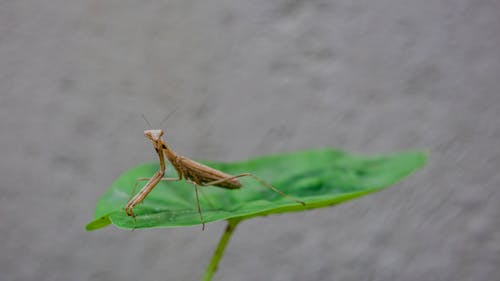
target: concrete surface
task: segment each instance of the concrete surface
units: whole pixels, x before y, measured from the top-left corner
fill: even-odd
[[[122,171],[139,163],[156,160],[150,145],[142,135],[144,112],[155,125],[172,109],[179,109],[163,126],[172,148],[188,157],[229,161],[257,155],[325,146],[333,146],[360,153],[375,154],[407,149],[427,149],[432,153],[427,168],[389,190],[333,208],[255,219],[240,225],[214,280],[416,280],[492,281],[500,279],[500,50],[500,2],[496,0],[457,0],[311,1],[289,0],[266,1],[118,0],[67,1],[0,0],[0,280],[123,280],[199,280],[225,223],[208,224],[208,230],[202,233],[199,227],[126,232],[113,227],[90,233],[83,229],[91,217],[96,200]]]

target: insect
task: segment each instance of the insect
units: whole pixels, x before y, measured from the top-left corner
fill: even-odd
[[[215,186],[228,189],[238,189],[243,186],[237,178],[249,176],[253,178],[263,185],[277,193],[285,197],[291,197],[260,178],[250,173],[244,173],[236,175],[231,175],[207,166],[185,157],[177,155],[174,151],[172,151],[162,137],[164,133],[161,129],[144,130],[144,136],[151,141],[155,150],[159,157],[160,167],[158,171],[150,178],[140,178],[137,180],[148,180],[144,187],[125,205],[125,211],[128,216],[135,217],[133,208],[144,200],[147,196],[156,186],[161,181],[178,181],[185,180],[193,184],[195,188],[198,210],[202,224],[202,230],[205,225],[203,218],[198,195],[198,186]],[[166,167],[165,162],[165,158],[170,162],[178,174],[178,178],[164,178]],[[303,201],[292,199],[298,203],[305,205]]]

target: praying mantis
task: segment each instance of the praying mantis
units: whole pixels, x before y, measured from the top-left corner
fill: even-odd
[[[304,202],[291,197],[262,179],[250,173],[244,173],[236,175],[231,175],[199,163],[186,157],[177,155],[167,144],[163,139],[164,131],[159,129],[144,130],[144,136],[151,141],[156,152],[159,158],[160,168],[151,178],[140,178],[136,180],[140,181],[147,180],[147,183],[143,187],[133,198],[129,200],[125,207],[125,211],[127,215],[135,218],[133,208],[144,200],[160,181],[178,181],[185,180],[193,184],[195,189],[198,211],[202,225],[203,230],[205,225],[198,195],[198,186],[215,186],[232,190],[241,188],[242,185],[238,178],[245,177],[251,177],[256,180],[264,186],[285,197],[290,197],[296,202],[305,206]],[[165,178],[166,165],[165,164],[165,158],[170,162],[176,171],[178,176],[177,178]]]

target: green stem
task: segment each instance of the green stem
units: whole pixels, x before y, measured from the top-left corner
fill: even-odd
[[[217,270],[220,261],[224,253],[224,251],[236,227],[242,219],[229,219],[225,230],[219,242],[210,262],[206,269],[205,273],[201,281],[210,281]]]

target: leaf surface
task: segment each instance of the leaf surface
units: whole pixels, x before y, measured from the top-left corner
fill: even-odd
[[[249,172],[267,181],[285,193],[305,202],[307,206],[303,206],[288,197],[284,197],[274,192],[250,177],[239,178],[243,185],[241,189],[232,190],[216,187],[200,187],[200,202],[205,223],[233,218],[244,218],[271,214],[305,210],[338,204],[388,187],[425,165],[426,159],[425,153],[413,151],[370,157],[355,155],[333,149],[317,149],[260,157],[241,162],[225,163],[206,161],[200,162],[232,175]],[[134,190],[137,178],[152,176],[160,166],[157,164],[145,164],[133,168],[123,173],[111,186],[97,203],[94,219],[86,226],[87,230],[94,230],[113,224],[121,228],[131,229],[138,228],[191,226],[201,224],[197,208],[194,186],[187,182],[160,182],[141,204],[133,208],[136,215],[135,220],[124,213],[124,206],[128,201],[146,182],[140,182]],[[172,166],[167,165],[167,177],[177,177]]]

